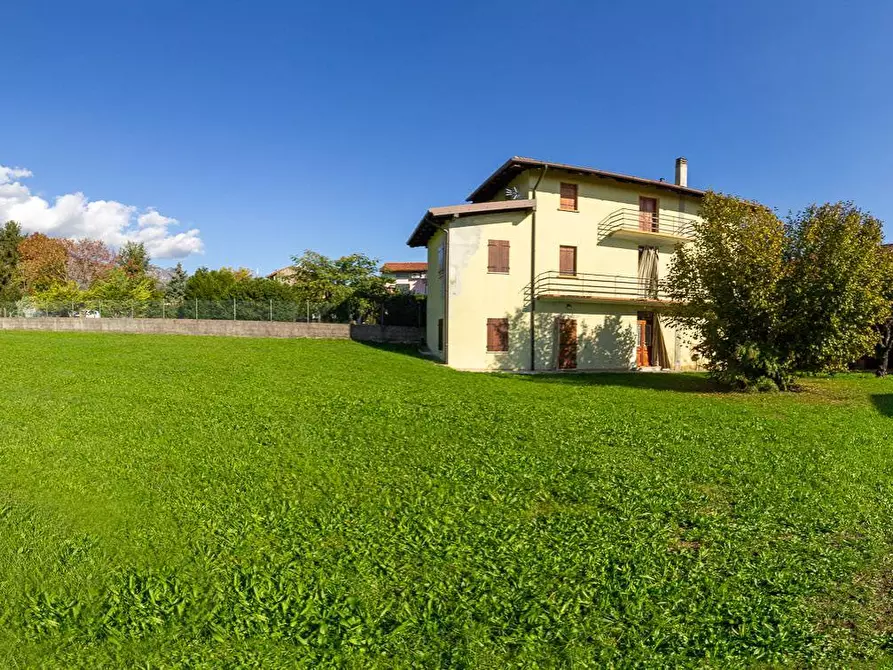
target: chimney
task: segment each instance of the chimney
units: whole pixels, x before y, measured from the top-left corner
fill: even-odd
[[[687,160],[683,157],[676,158],[675,167],[675,184],[681,186],[687,186]]]

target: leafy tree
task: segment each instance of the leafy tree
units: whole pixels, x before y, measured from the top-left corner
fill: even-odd
[[[118,267],[122,268],[126,275],[132,278],[145,276],[149,270],[150,260],[144,244],[130,241],[123,245],[119,253],[117,262]]]
[[[67,256],[67,277],[76,283],[80,289],[84,290],[89,288],[93,283],[106,277],[115,265],[117,260],[115,253],[102,241],[90,239],[82,239],[78,240],[64,240]]]
[[[814,372],[842,370],[851,362],[871,351],[877,340],[876,325],[885,315],[890,302],[884,296],[884,277],[880,267],[882,232],[880,221],[849,203],[812,205],[788,219],[786,227],[785,274],[782,289],[784,296],[785,317],[782,326],[797,370]]]
[[[785,317],[783,293],[785,234],[784,224],[772,211],[761,205],[714,193],[707,193],[702,203],[699,220],[693,224],[693,244],[678,247],[671,261],[667,282],[668,297],[675,302],[670,315],[675,324],[695,333],[700,341],[696,349],[706,357],[709,372],[721,382],[741,387],[767,382],[784,389],[790,382],[793,370],[793,360],[780,341],[780,325]]]
[[[886,247],[881,250],[879,261],[879,272],[883,286],[883,293],[887,307],[886,315],[875,327],[878,336],[877,355],[879,361],[877,375],[882,377],[887,376],[891,354],[893,350],[893,249]]]
[[[327,303],[334,306],[333,314],[336,318],[363,321],[375,317],[376,306],[388,295],[388,280],[378,275],[378,261],[363,254],[352,254],[335,259],[331,259],[319,253],[308,250],[302,256],[293,258],[295,272],[291,279],[297,295],[302,300],[307,300],[313,303]]]
[[[21,296],[21,281],[19,273],[19,263],[20,259],[19,246],[24,238],[22,234],[20,225],[14,221],[7,221],[0,231],[0,302],[17,301]]]
[[[70,280],[63,282],[57,282],[43,289],[34,292],[31,296],[31,304],[42,310],[69,313],[82,301],[84,296],[76,282]]]
[[[156,297],[154,280],[147,276],[130,276],[123,267],[116,267],[103,279],[95,283],[86,294],[89,299],[113,302],[142,303],[149,301]]]
[[[189,276],[184,269],[181,263],[178,262],[176,266],[173,270],[170,278],[165,288],[165,299],[176,304],[182,303],[186,295],[187,287]]]
[[[880,266],[881,223],[849,203],[814,205],[789,218],[786,225],[764,206],[708,192],[702,204],[701,220],[694,224],[694,244],[678,247],[672,260],[667,284],[669,297],[676,302],[670,316],[679,325],[695,332],[700,339],[698,350],[706,356],[708,369],[718,380],[731,385],[788,388],[796,370],[816,372],[838,370],[868,352],[876,340],[874,328],[889,313]]]
[[[41,233],[33,233],[22,240],[18,247],[20,258],[21,273],[25,288],[30,293],[44,291],[56,284],[65,283],[67,279],[67,260],[68,256],[65,243],[59,239],[51,238]]]

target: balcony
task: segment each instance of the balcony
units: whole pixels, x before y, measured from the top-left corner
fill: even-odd
[[[609,238],[629,240],[641,244],[671,244],[684,243],[692,239],[691,225],[695,217],[664,212],[643,212],[635,208],[630,207],[617,209],[599,223],[599,241]]]
[[[547,271],[539,274],[534,283],[534,294],[536,299],[572,302],[612,303],[654,307],[670,303],[662,284],[633,276],[580,273],[573,275],[563,275],[556,271]]]

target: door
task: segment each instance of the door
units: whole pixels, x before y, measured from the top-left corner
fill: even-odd
[[[570,319],[561,317],[558,321],[559,346],[558,357],[558,367],[563,370],[570,369],[575,369],[577,366],[577,324],[575,319]]]
[[[639,197],[639,222],[641,230],[649,232],[658,232],[658,203],[657,198]]]
[[[653,329],[654,317],[653,312],[637,312],[637,338],[636,361],[637,367],[650,367],[654,359],[653,352]]]

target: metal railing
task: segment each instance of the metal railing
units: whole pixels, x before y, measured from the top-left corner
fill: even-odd
[[[537,298],[552,297],[583,298],[592,299],[597,298],[624,299],[632,301],[667,301],[668,297],[662,283],[633,276],[586,273],[577,273],[573,275],[562,274],[556,271],[545,271],[536,276],[534,287],[534,294]]]
[[[691,237],[693,218],[688,216],[663,212],[642,212],[635,208],[627,207],[618,209],[607,216],[599,225],[599,233],[602,238],[609,236],[619,231],[654,233],[686,239]]]

